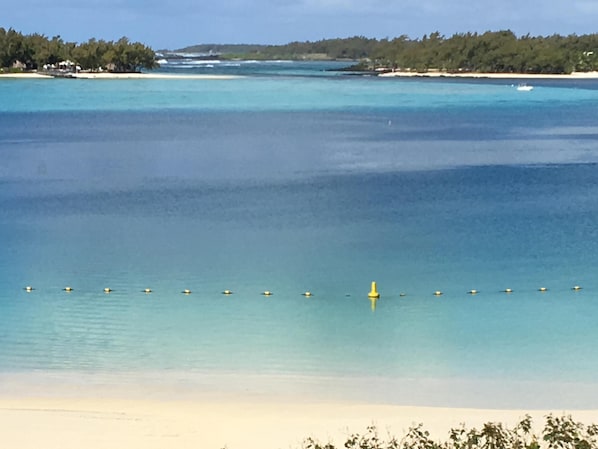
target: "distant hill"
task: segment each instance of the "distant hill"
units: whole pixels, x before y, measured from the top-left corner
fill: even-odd
[[[243,59],[279,59],[302,60],[347,60],[354,61],[369,57],[379,42],[375,39],[370,39],[363,37],[353,37],[342,39],[330,39],[313,42],[294,42],[282,45],[236,44],[198,44],[171,51],[160,51],[160,53],[175,53],[216,54],[220,55],[224,58],[232,59],[236,58]]]
[[[177,53],[200,53],[205,54],[209,53],[226,54],[241,54],[254,53],[262,51],[268,47],[267,45],[251,44],[198,44],[179,49],[173,51]]]

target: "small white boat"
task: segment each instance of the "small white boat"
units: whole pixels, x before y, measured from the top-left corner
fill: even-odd
[[[533,90],[533,86],[532,86],[525,84],[520,84],[517,86],[517,90],[520,91],[529,91]]]

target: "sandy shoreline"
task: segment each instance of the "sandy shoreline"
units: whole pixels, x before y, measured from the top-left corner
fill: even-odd
[[[459,73],[437,72],[437,71],[421,73],[415,72],[403,72],[398,71],[394,72],[385,72],[378,75],[380,77],[413,77],[436,78],[450,78],[499,79],[521,79],[528,80],[532,79],[541,80],[554,80],[558,79],[569,80],[592,79],[598,79],[598,72],[576,72],[569,74],[535,74],[513,73]]]
[[[0,73],[0,79],[52,79],[52,77],[44,74],[32,72],[27,72],[25,73]]]
[[[416,73],[418,72],[386,72],[378,74],[379,77],[388,78],[397,77],[448,78],[479,79],[510,79],[533,80],[581,80],[585,79],[590,80],[598,79],[598,72],[575,72],[567,75],[549,74],[496,73],[458,73],[436,72]],[[106,80],[143,79],[160,79],[164,80],[173,79],[190,79],[222,80],[243,78],[242,76],[234,75],[185,74],[159,73],[90,73],[84,72],[75,74],[70,78],[83,79],[102,79]],[[27,72],[29,73],[4,73],[0,74],[0,79],[4,78],[21,79],[53,79],[53,77],[39,73]]]
[[[269,377],[220,373],[195,379],[182,373],[133,373],[125,377],[108,377],[82,373],[24,373],[0,374],[0,438],[6,447],[25,449],[112,449],[118,447],[130,449],[196,448],[233,449],[299,449],[306,438],[312,437],[321,443],[333,442],[339,449],[352,433],[364,434],[368,426],[375,425],[381,438],[395,437],[402,438],[410,427],[422,423],[435,441],[447,441],[450,428],[467,427],[480,429],[485,422],[499,422],[511,428],[528,414],[532,416],[536,435],[541,435],[547,413],[559,416],[566,414],[586,424],[598,423],[598,411],[590,401],[591,409],[557,407],[564,404],[562,396],[568,388],[565,384],[548,390],[555,399],[552,408],[535,408],[529,400],[522,403],[531,405],[529,409],[520,406],[491,408],[435,405],[430,399],[416,403],[403,390],[399,392],[403,400],[390,403],[376,400],[372,392],[371,382],[360,384],[350,381],[351,391],[342,389],[340,396],[333,391],[333,381],[315,384],[297,376],[277,382],[275,377]],[[494,384],[485,384],[479,392],[469,381],[463,388],[483,396],[494,390]],[[388,397],[394,395],[396,384],[384,384],[380,386]],[[427,382],[425,390],[433,397],[440,392]],[[486,400],[487,407],[493,407],[498,401]],[[366,394],[355,394],[355,388],[363,390]],[[344,382],[341,376],[334,383]]]
[[[170,79],[207,80],[225,80],[242,78],[241,76],[225,75],[189,74],[150,73],[86,73],[80,72],[67,78],[74,79],[119,80],[134,79],[159,79],[166,80]],[[27,73],[6,73],[0,74],[0,79],[4,78],[9,79],[54,79],[54,77],[40,73],[29,72]]]
[[[545,417],[550,411],[559,417],[564,411],[483,410],[360,404],[347,402],[314,403],[268,400],[256,401],[250,398],[165,401],[93,397],[84,396],[75,398],[0,398],[0,422],[4,423],[0,433],[4,446],[22,449],[80,449],[105,449],[124,446],[129,449],[195,448],[262,449],[299,448],[306,438],[311,437],[323,443],[332,442],[340,448],[351,433],[365,433],[367,426],[375,425],[383,439],[390,435],[401,438],[411,426],[423,423],[433,439],[447,441],[449,430],[463,423],[468,427],[480,428],[485,422],[501,422],[511,428],[528,413],[532,416],[536,433],[540,435]],[[575,411],[572,415],[575,420],[587,423],[598,422],[598,410],[588,411]]]
[[[202,79],[219,80],[236,79],[241,78],[240,76],[226,75],[191,74],[177,74],[155,73],[78,73],[73,77],[79,79],[161,79],[165,80],[170,79]]]

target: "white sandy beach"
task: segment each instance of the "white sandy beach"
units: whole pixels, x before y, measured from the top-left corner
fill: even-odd
[[[166,79],[211,79],[215,80],[219,79],[223,80],[240,78],[239,76],[225,75],[197,74],[180,74],[158,73],[110,73],[106,72],[100,73],[95,73],[81,72],[74,75],[73,77],[79,79]]]
[[[536,435],[540,436],[548,413],[572,415],[573,419],[587,424],[598,423],[598,414],[595,384],[583,386],[574,394],[589,397],[585,405],[577,406],[567,398],[567,392],[575,391],[579,385],[565,383],[538,385],[534,382],[505,386],[511,394],[522,400],[506,406],[494,397],[504,395],[495,382],[440,382],[415,379],[411,382],[384,382],[374,377],[362,383],[342,377],[319,378],[225,373],[197,374],[182,372],[90,373],[38,371],[0,374],[0,441],[3,447],[23,449],[107,449],[122,448],[133,449],[194,448],[211,449],[299,449],[306,438],[311,437],[322,443],[332,442],[340,449],[351,434],[364,434],[368,426],[375,425],[381,438],[392,436],[401,439],[410,427],[422,423],[435,441],[447,441],[449,429],[462,426],[480,429],[485,422],[499,422],[511,428],[528,414],[532,416]],[[480,399],[465,403],[461,398],[470,395]],[[550,397],[550,402],[533,400],[539,396]],[[422,395],[408,393],[420,389]],[[376,394],[377,385],[383,396]],[[553,404],[545,407],[532,404]]]
[[[283,449],[300,448],[306,437],[312,437],[323,443],[332,442],[341,447],[348,436],[354,433],[364,434],[368,425],[376,425],[381,439],[390,436],[402,437],[409,427],[422,422],[434,440],[447,441],[449,429],[464,423],[467,427],[480,427],[486,422],[501,422],[508,426],[513,426],[528,413],[532,416],[537,436],[541,433],[544,418],[549,411],[487,410],[416,407],[335,402],[336,403],[292,401],[258,400],[249,397],[221,398],[210,397],[203,400],[153,400],[82,396],[80,397],[58,398],[0,398],[1,441],[4,447],[24,449],[112,449],[117,447],[131,449],[195,448],[260,449]],[[572,415],[574,419],[585,423],[598,422],[598,410],[590,411],[575,411]],[[562,415],[563,410],[554,410],[555,415]]]
[[[587,424],[598,423],[598,410],[521,408],[483,409],[464,406],[429,406],[431,400],[415,401],[404,394],[404,401],[387,402],[374,399],[365,384],[350,383],[354,388],[366,390],[364,396],[343,389],[341,395],[335,394],[332,379],[320,385],[297,378],[280,379],[276,377],[226,374],[203,375],[195,380],[184,373],[130,373],[126,376],[107,377],[81,373],[24,373],[0,375],[0,441],[3,447],[23,449],[112,449],[116,448],[139,449],[187,448],[218,449],[300,449],[305,439],[311,437],[322,443],[332,442],[340,449],[351,434],[364,434],[368,426],[375,425],[381,438],[388,439],[390,435],[401,439],[410,427],[422,423],[435,441],[447,441],[449,429],[462,426],[481,428],[485,422],[500,422],[511,428],[528,414],[532,416],[536,435],[540,436],[548,413],[558,416],[569,414],[576,420]],[[564,384],[551,391],[558,404],[562,404],[562,390],[571,389]],[[426,389],[433,397],[437,394],[431,383]],[[487,396],[492,384],[484,386]],[[391,397],[393,392],[388,390],[386,396]],[[344,378],[338,378],[336,383],[342,383]],[[389,383],[384,389],[392,388]]]
[[[559,79],[598,79],[598,72],[576,72],[564,75],[556,74],[535,74],[513,73],[454,73],[435,71],[421,73],[417,72],[395,71],[393,72],[382,72],[377,76],[384,77],[409,77],[446,78],[477,78],[500,79],[523,79],[527,80],[532,79],[544,79],[548,80]]]
[[[471,78],[480,79],[484,78],[491,79],[554,80],[569,80],[598,79],[598,72],[575,72],[567,75],[549,74],[496,73],[453,73],[433,71],[423,73],[396,71],[394,72],[382,72],[377,76],[382,77],[412,77],[435,78]],[[242,78],[242,76],[234,75],[188,74],[154,73],[113,73],[105,72],[101,73],[93,72],[82,72],[75,74],[70,78],[82,79],[115,80],[138,79],[161,79],[165,80],[172,79],[190,79],[221,80]],[[53,77],[44,74],[31,72],[24,73],[4,73],[0,74],[0,79],[5,78],[19,78],[23,79],[32,78],[39,78],[52,79]]]
[[[81,72],[74,74],[68,78],[85,79],[112,80],[141,79],[162,79],[166,80],[171,79],[223,80],[241,78],[240,76],[226,75],[194,74],[180,74],[158,73],[113,73],[105,72],[101,73],[93,72]],[[27,72],[23,73],[4,73],[0,74],[0,79],[4,78],[9,79],[53,79],[54,77],[45,74],[33,72]]]
[[[9,72],[5,73],[0,73],[0,79],[52,79],[52,77],[47,75],[35,72],[12,73]]]

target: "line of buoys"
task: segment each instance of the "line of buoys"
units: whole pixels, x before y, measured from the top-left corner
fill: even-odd
[[[377,289],[377,285],[375,281],[372,281],[371,285],[371,289],[367,297],[371,299],[376,299],[380,298],[380,294]],[[480,293],[479,290],[472,289],[466,292],[468,295],[476,295]],[[35,288],[31,286],[27,286],[22,289],[28,293],[34,292]],[[514,290],[510,288],[506,288],[499,291],[503,293],[510,294],[514,292]],[[308,290],[300,294],[306,297],[310,297],[314,296],[312,292]],[[546,287],[538,287],[537,292],[546,293],[549,289]],[[67,286],[62,289],[62,290],[69,293],[74,291],[73,287]],[[140,291],[148,295],[154,291],[150,288],[146,288]],[[264,296],[272,296],[274,292],[267,290],[260,294]],[[574,291],[578,291],[582,290],[582,287],[578,285],[574,285],[570,290]],[[232,295],[233,291],[227,289],[220,292],[224,295]],[[433,296],[441,296],[445,293],[439,290],[433,292]],[[107,294],[113,292],[112,288],[106,287],[102,291]],[[191,294],[193,292],[189,289],[185,289],[180,293],[187,295]],[[399,296],[404,297],[408,295],[404,292],[400,292]],[[352,296],[348,294],[345,296]]]

